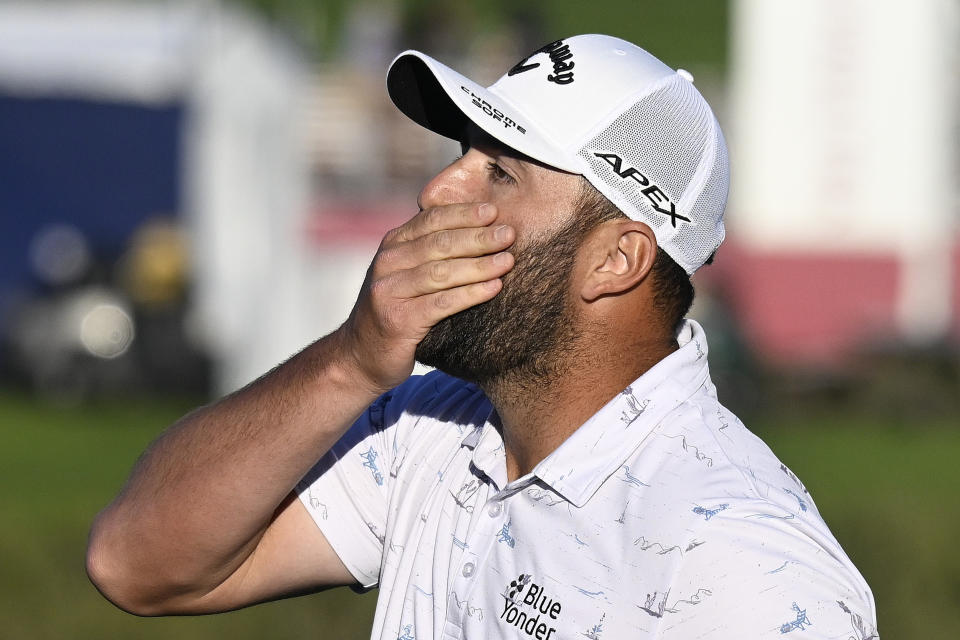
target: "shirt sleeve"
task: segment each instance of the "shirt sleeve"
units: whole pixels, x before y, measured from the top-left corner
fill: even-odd
[[[301,501],[343,563],[364,590],[376,586],[379,580],[389,499],[390,468],[394,451],[397,428],[405,406],[422,382],[423,377],[412,377],[400,386],[378,398],[298,484],[295,489]]]
[[[776,638],[877,640],[876,616],[872,594],[862,577],[830,535],[814,523],[805,523],[799,515],[782,510],[778,506],[753,503],[722,510],[703,522],[699,536],[705,543],[687,552],[668,593],[664,595],[658,637],[663,640],[749,638]]]

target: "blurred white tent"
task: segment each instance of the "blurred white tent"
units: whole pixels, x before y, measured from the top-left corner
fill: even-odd
[[[884,335],[922,344],[938,340],[960,329],[960,198],[960,4],[953,0],[920,0],[906,4],[865,0],[786,2],[735,0],[731,24],[731,170],[730,238],[739,244],[748,273],[736,280],[741,305],[754,320],[752,329],[758,340],[788,358],[826,357],[855,341]]]
[[[0,4],[0,93],[31,97],[62,96],[102,102],[153,105],[183,104],[186,115],[182,135],[180,215],[192,241],[193,300],[192,329],[215,361],[218,391],[227,391],[245,383],[317,335],[303,311],[306,244],[301,241],[308,209],[309,170],[304,138],[308,68],[299,53],[267,27],[246,14],[214,2],[141,3],[17,2]]]

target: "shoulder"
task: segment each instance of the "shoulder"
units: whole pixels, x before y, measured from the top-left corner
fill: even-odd
[[[481,426],[490,412],[491,406],[484,393],[474,385],[439,371],[432,371],[422,376],[412,376],[402,384],[378,398],[369,409],[371,421],[383,428],[402,422],[420,422],[425,419],[438,422],[452,422],[460,424],[470,424],[479,419]]]
[[[384,456],[412,438],[429,439],[433,436],[454,437],[464,432],[469,425],[482,424],[490,414],[491,406],[484,394],[476,386],[438,371],[434,371],[422,376],[411,376],[405,382],[377,398],[337,442],[325,458],[329,460],[342,458],[360,445],[365,451],[372,447],[373,455]]]
[[[707,383],[682,402],[657,425],[654,450],[665,457],[666,462],[676,467],[687,483],[697,478],[715,487],[720,480],[726,491],[734,491],[746,499],[767,498],[771,486],[788,486],[803,490],[800,481],[779,459],[764,441],[756,435],[733,413],[720,403],[711,384]]]
[[[698,601],[698,606],[677,616],[677,634],[716,627],[717,617],[725,612],[742,613],[728,618],[729,630],[751,627],[754,631],[803,629],[809,618],[834,635],[844,630],[853,616],[875,621],[872,595],[867,584],[829,530],[803,483],[776,455],[733,414],[721,405],[707,389],[704,397],[692,397],[664,419],[655,430],[650,453],[660,471],[651,482],[649,502],[660,508],[657,518],[664,536],[671,532],[688,536],[679,540],[681,551],[669,586],[675,594]]]
[[[684,526],[708,527],[722,511],[726,519],[736,514],[745,520],[743,534],[755,533],[761,536],[771,525],[802,533],[803,538],[832,539],[810,495],[802,482],[759,437],[754,434],[732,413],[718,402],[710,389],[705,387],[679,405],[656,426],[649,441],[637,452],[639,468],[657,469],[650,475],[654,491],[664,496],[664,501],[674,506],[669,517],[680,520]]]

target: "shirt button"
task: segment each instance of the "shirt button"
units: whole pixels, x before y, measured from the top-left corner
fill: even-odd
[[[474,564],[469,562],[463,566],[462,571],[462,575],[468,578],[472,576],[474,572]]]
[[[489,517],[496,517],[500,515],[502,511],[502,502],[496,502],[491,504],[488,510]]]

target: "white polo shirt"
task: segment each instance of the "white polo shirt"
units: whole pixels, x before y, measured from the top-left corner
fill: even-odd
[[[508,484],[502,438],[490,421],[492,406],[479,388],[439,372],[413,378],[378,400],[298,486],[301,500],[360,586],[381,588],[371,638],[395,640],[446,638],[542,640],[591,639],[797,638],[876,638],[875,607],[869,587],[830,533],[803,485],[736,417],[719,404],[708,373],[706,338],[697,322],[687,321],[678,336],[681,348],[656,365],[594,415],[529,474]]]

